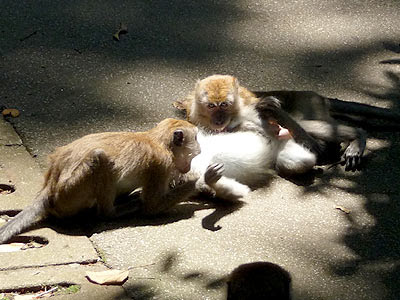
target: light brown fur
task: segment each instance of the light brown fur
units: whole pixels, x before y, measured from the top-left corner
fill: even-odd
[[[110,218],[131,212],[126,206],[121,211],[114,205],[114,201],[117,196],[131,192],[138,188],[142,188],[141,197],[141,210],[143,214],[156,214],[164,211],[193,194],[196,187],[197,178],[191,178],[171,190],[170,183],[177,176],[190,170],[190,164],[193,157],[200,153],[200,148],[196,138],[197,128],[185,120],[165,119],[154,128],[146,132],[110,132],[87,135],[65,146],[57,148],[50,156],[50,166],[45,176],[45,182],[33,205],[23,211],[0,229],[0,243],[5,241],[31,224],[38,218],[42,218],[49,214],[58,217],[66,217],[74,215],[87,208],[96,208],[99,216],[105,218]],[[136,204],[131,210],[139,209]]]
[[[184,100],[175,102],[175,106],[186,111],[187,119],[191,122],[206,129],[221,131],[226,129],[226,127],[235,122],[238,117],[241,113],[243,107],[256,104],[259,100],[249,90],[239,85],[238,81],[235,77],[227,75],[213,75],[197,82],[195,88]],[[209,107],[211,104],[212,108]]]

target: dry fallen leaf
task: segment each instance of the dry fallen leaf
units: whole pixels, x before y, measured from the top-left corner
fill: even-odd
[[[342,206],[337,206],[334,208],[342,211],[346,213],[347,214],[348,214],[352,211]]]
[[[121,23],[119,27],[119,28],[116,33],[113,34],[113,38],[118,41],[120,40],[120,35],[122,34],[126,34],[128,33],[127,26]]]
[[[86,276],[91,282],[96,283],[102,285],[122,285],[127,279],[129,275],[129,271],[127,270],[122,270],[115,269],[111,270],[96,272],[86,272]]]
[[[18,117],[20,114],[19,110],[11,108],[7,108],[9,109],[5,109],[2,111],[2,115],[4,116],[7,116]]]

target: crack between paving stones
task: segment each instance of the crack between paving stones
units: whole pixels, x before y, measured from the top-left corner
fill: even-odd
[[[90,259],[90,260],[78,262],[58,263],[51,264],[35,265],[31,265],[18,267],[0,268],[0,272],[3,271],[18,270],[22,269],[35,268],[40,268],[56,266],[65,266],[74,264],[83,265],[93,265],[99,262],[101,262],[97,259]]]

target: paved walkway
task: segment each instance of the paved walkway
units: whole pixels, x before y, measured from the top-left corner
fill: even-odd
[[[0,6],[0,106],[18,108],[22,115],[11,120],[19,136],[2,119],[0,141],[0,184],[11,183],[17,188],[14,193],[0,196],[0,210],[19,210],[29,203],[40,187],[47,155],[55,148],[90,132],[147,129],[165,117],[177,116],[170,102],[190,91],[196,80],[214,73],[234,74],[245,85],[254,89],[285,89],[312,90],[328,96],[399,109],[400,88],[399,53],[400,3],[396,1],[252,1],[104,1],[20,1],[2,0]],[[297,183],[277,178],[268,186],[253,192],[237,207],[219,206],[199,201],[180,205],[167,215],[152,219],[126,219],[118,222],[89,224],[80,233],[73,229],[49,226],[34,233],[49,240],[48,246],[12,253],[0,253],[0,291],[40,284],[56,284],[64,280],[82,285],[82,291],[72,296],[82,299],[120,299],[126,294],[135,299],[224,299],[225,288],[220,279],[239,264],[264,259],[280,264],[292,274],[295,299],[336,299],[396,300],[400,298],[399,266],[400,140],[399,133],[369,130],[368,157],[363,172],[346,173],[339,167],[318,172],[314,181]],[[89,284],[83,275],[87,269],[106,269],[98,260],[99,256],[112,268],[131,268],[129,280],[121,287],[100,287]],[[128,26],[128,32],[117,42],[111,38],[121,22]],[[339,209],[337,205],[349,209],[349,215]]]

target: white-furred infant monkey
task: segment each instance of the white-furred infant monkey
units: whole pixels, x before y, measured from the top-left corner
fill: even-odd
[[[112,218],[141,209],[142,214],[149,215],[157,214],[168,209],[191,196],[204,185],[213,185],[221,176],[220,166],[206,166],[201,179],[194,173],[187,177],[185,182],[170,190],[170,183],[177,178],[189,171],[192,159],[201,152],[197,139],[198,128],[185,120],[165,119],[154,128],[145,132],[110,132],[87,135],[65,146],[57,148],[50,156],[50,165],[45,176],[45,182],[32,205],[25,209],[0,228],[0,244],[5,242],[31,225],[36,221],[44,218],[49,215],[61,218],[72,216],[88,208],[96,208],[98,216],[105,218]],[[125,206],[120,207],[113,204],[117,196],[131,192],[138,188],[142,188],[141,195],[141,205]]]
[[[274,162],[276,158],[274,157],[276,144],[260,135],[250,131],[246,132],[223,133],[216,135],[208,134],[199,130],[198,139],[202,152],[192,160],[191,170],[188,174],[194,175],[202,180],[209,164],[221,172],[222,176],[219,180],[209,181],[210,183],[200,186],[200,191],[204,191],[213,194],[214,196],[228,200],[236,200],[245,196],[250,192],[250,188],[264,183],[270,179],[273,172]]]

